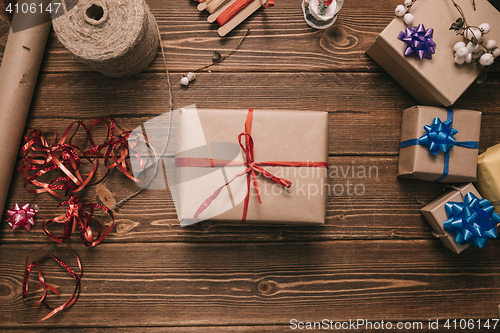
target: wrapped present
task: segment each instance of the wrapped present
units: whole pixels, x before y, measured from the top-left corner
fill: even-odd
[[[481,195],[485,198],[491,201],[497,210],[500,211],[500,144],[498,144],[489,148],[478,157],[477,172],[477,180],[476,186]]]
[[[238,221],[282,223],[324,223],[326,211],[326,200],[329,190],[327,181],[328,135],[328,112],[261,110],[209,110],[186,107],[148,121],[130,136],[147,132],[148,150],[166,151],[162,164],[166,178],[181,225],[188,225],[208,219]],[[134,175],[140,178],[141,168],[147,167],[146,159],[134,159],[131,152],[131,162]],[[165,188],[164,181],[152,181],[148,180],[138,185],[150,188]],[[171,128],[170,139],[164,139],[167,127]],[[167,149],[162,148],[167,143]]]
[[[459,66],[454,62],[453,49],[456,43],[463,40],[462,36],[457,36],[454,30],[450,30],[450,26],[461,16],[451,1],[420,0],[415,2],[411,8],[411,14],[415,17],[414,26],[408,29],[402,19],[397,17],[385,28],[366,52],[375,61],[422,105],[449,106],[455,102],[483,71],[483,67],[477,63]],[[470,0],[454,0],[462,9],[469,24],[477,26],[485,22],[490,24],[491,29],[486,38],[500,41],[500,14],[487,0],[475,0],[476,11]],[[404,43],[405,37],[409,41],[411,39],[420,41],[418,45],[427,45],[420,52],[423,59],[408,52],[408,44]],[[403,36],[399,38],[401,33],[412,36]]]
[[[454,252],[459,253],[471,245],[477,246],[483,248],[490,238],[497,238],[497,226],[500,222],[500,216],[494,212],[494,208],[488,200],[482,198],[470,182],[443,195],[428,205],[421,209],[421,212],[431,225],[434,230],[444,243],[444,245]]]
[[[435,107],[421,106],[416,106],[403,111],[398,168],[398,177],[415,178],[430,181],[449,182],[468,182],[476,180],[477,159],[479,143],[481,116],[481,111],[455,110]]]

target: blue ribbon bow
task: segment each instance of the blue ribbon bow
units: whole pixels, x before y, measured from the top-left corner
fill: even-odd
[[[449,161],[451,149],[455,146],[459,146],[472,149],[479,149],[479,141],[467,141],[457,142],[453,136],[459,132],[452,127],[453,123],[453,117],[454,113],[451,108],[447,108],[447,120],[443,123],[438,116],[434,119],[431,125],[425,125],[424,129],[426,133],[418,139],[412,139],[401,142],[399,147],[402,148],[417,145],[424,145],[429,147],[430,153],[437,156],[440,149],[445,155],[443,173],[436,181],[438,182],[443,180],[448,176],[449,170]]]
[[[432,59],[432,56],[435,52],[436,43],[432,39],[434,30],[430,28],[426,30],[423,24],[421,24],[416,27],[409,27],[399,33],[398,38],[407,44],[404,52],[405,56],[411,56],[416,55],[421,59],[425,58]]]
[[[440,150],[445,153],[449,150],[455,146],[456,140],[453,136],[459,132],[452,127],[453,120],[447,120],[443,123],[437,116],[432,122],[431,126],[427,125],[424,126],[424,130],[427,132],[423,136],[419,138],[420,145],[424,145],[429,146],[430,152],[434,155],[438,156],[438,151]]]
[[[498,237],[496,225],[500,222],[500,215],[495,212],[491,202],[485,199],[480,199],[470,192],[465,195],[463,202],[450,202],[446,203],[445,208],[448,218],[443,224],[444,230],[455,234],[455,241],[462,245],[471,243],[481,248],[485,246],[489,239]]]

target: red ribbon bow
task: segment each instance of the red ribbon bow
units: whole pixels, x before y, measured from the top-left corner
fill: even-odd
[[[286,188],[290,188],[292,184],[290,181],[273,175],[261,166],[307,167],[317,167],[328,168],[328,162],[289,162],[281,161],[259,162],[255,162],[254,155],[254,143],[251,134],[251,130],[253,118],[253,109],[249,109],[245,125],[245,132],[239,134],[238,138],[240,146],[246,157],[246,162],[243,164],[247,167],[245,171],[235,176],[228,182],[220,187],[211,195],[207,198],[197,210],[193,218],[193,222],[196,223],[198,217],[217,197],[225,186],[229,185],[234,180],[244,175],[247,175],[247,190],[244,202],[244,207],[242,219],[243,224],[246,220],[250,196],[250,189],[252,181],[256,192],[259,204],[262,204],[258,186],[256,171],[271,180]],[[192,166],[189,160],[193,160],[194,164],[200,166],[196,158],[194,159],[184,158],[175,165],[182,166]],[[215,165],[214,160],[210,159],[210,166],[243,165],[237,162],[224,163]],[[242,138],[245,138],[245,144],[242,143]]]

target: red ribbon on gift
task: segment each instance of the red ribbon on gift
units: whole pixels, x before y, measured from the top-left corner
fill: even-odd
[[[286,188],[290,188],[292,184],[290,181],[273,175],[261,166],[303,167],[313,167],[328,168],[328,162],[293,162],[281,161],[255,162],[254,153],[254,144],[251,132],[253,117],[253,109],[249,109],[245,124],[245,132],[238,135],[239,144],[244,153],[246,158],[246,162],[241,162],[217,160],[202,158],[182,158],[176,159],[176,167],[221,167],[233,165],[245,165],[247,168],[242,172],[233,177],[230,181],[220,187],[211,195],[207,198],[197,210],[193,218],[195,224],[198,217],[217,197],[225,186],[227,186],[236,179],[247,174],[247,188],[242,219],[242,223],[246,221],[250,196],[250,191],[251,183],[253,183],[259,204],[262,204],[257,181],[257,172]],[[246,139],[243,145],[242,138]]]

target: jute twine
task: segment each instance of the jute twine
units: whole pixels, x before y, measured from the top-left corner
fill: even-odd
[[[154,58],[160,43],[155,19],[144,0],[80,0],[76,6],[68,12],[53,20],[53,27],[59,40],[73,55],[93,69],[107,76],[114,77],[127,77],[138,73],[147,68]]]

